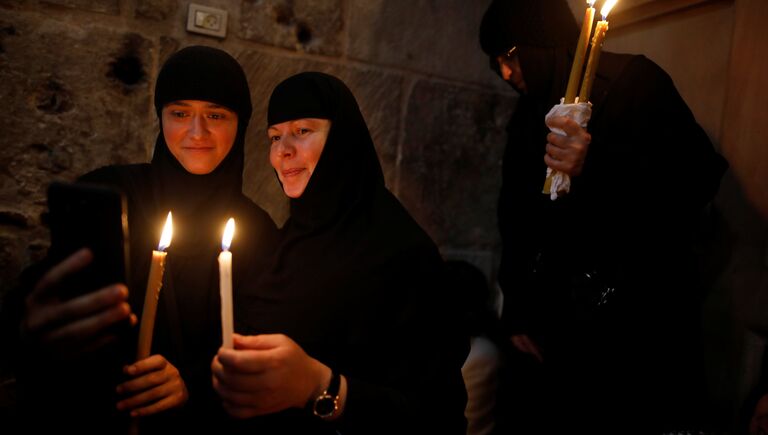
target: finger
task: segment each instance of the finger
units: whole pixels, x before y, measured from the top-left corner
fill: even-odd
[[[259,374],[239,374],[225,371],[216,375],[217,382],[224,388],[230,391],[245,393],[257,393],[274,391],[275,377],[270,377],[267,373]]]
[[[166,397],[171,394],[171,389],[169,385],[164,384],[144,391],[122,400],[117,403],[117,410],[130,410],[150,404]]]
[[[155,414],[178,406],[186,402],[186,399],[173,395],[164,398],[148,406],[140,407],[131,411],[130,414],[133,417],[140,417]]]
[[[544,159],[545,164],[552,169],[557,171],[564,172],[565,166],[561,160],[557,160],[551,157],[549,154],[545,154]]]
[[[529,353],[536,357],[540,362],[543,362],[543,359],[537,345],[528,337],[523,337],[523,341],[528,352]]]
[[[567,150],[559,147],[548,142],[545,149],[547,154],[551,159],[556,160],[564,160],[564,158],[567,154]]]
[[[123,372],[132,376],[137,376],[151,372],[164,370],[169,364],[167,360],[161,355],[155,354],[124,367]]]
[[[563,136],[556,133],[550,132],[552,133],[548,133],[547,138],[548,143],[547,144],[548,152],[549,148],[553,148],[565,150],[569,147],[569,143],[571,140],[571,138],[567,136]]]
[[[237,406],[258,406],[259,401],[257,398],[259,392],[239,391],[234,389],[220,383],[217,391],[222,400]]]
[[[285,342],[286,336],[282,334],[270,334],[248,335],[233,334],[233,342],[236,349],[241,349],[262,350],[271,349],[279,346]]]
[[[214,389],[218,386],[226,389],[230,391],[251,392],[263,390],[267,388],[264,379],[266,372],[258,374],[244,373],[227,369],[223,366],[215,359],[212,365],[212,370]]]
[[[124,302],[109,309],[65,325],[43,335],[41,340],[45,342],[82,342],[91,340],[111,326],[127,318],[130,312],[130,306]]]
[[[511,336],[511,341],[514,347],[519,351],[525,353],[526,351],[524,345],[523,345],[519,336]]]
[[[95,313],[103,312],[113,308],[124,302],[128,296],[128,290],[123,284],[117,284],[99,290],[70,300],[65,302],[50,304],[44,309],[41,308],[33,309],[27,323],[27,328],[33,331],[41,330],[57,324],[63,324],[70,321],[75,321],[89,316]]]
[[[246,374],[257,374],[269,369],[272,365],[273,358],[271,351],[259,350],[244,350],[220,349],[218,355],[218,361],[221,365],[224,371]]]
[[[93,255],[89,248],[82,248],[71,255],[50,269],[38,282],[33,291],[32,296],[36,298],[51,296],[53,288],[67,276],[82,269],[92,261]]]
[[[532,353],[540,363],[543,363],[543,357],[541,353],[538,349],[539,348],[534,347],[533,349],[532,347]]]
[[[125,394],[135,393],[151,389],[169,382],[171,377],[166,371],[154,371],[147,374],[141,375],[141,376],[118,385],[116,391],[121,394],[127,393]]]
[[[551,128],[557,128],[563,130],[567,136],[575,136],[581,134],[584,130],[577,122],[572,119],[565,117],[560,116],[558,117],[552,117],[547,120],[547,126]]]

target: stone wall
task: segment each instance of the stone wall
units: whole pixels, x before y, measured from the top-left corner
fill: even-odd
[[[265,128],[266,102],[273,86],[290,75],[303,70],[325,71],[340,77],[351,87],[369,124],[384,169],[387,184],[438,243],[446,256],[470,258],[483,268],[491,279],[500,248],[495,219],[505,127],[517,96],[487,68],[487,59],[479,50],[476,28],[489,1],[437,0],[414,2],[402,0],[199,0],[199,4],[224,9],[229,13],[228,33],[223,40],[185,31],[189,0],[1,0],[0,5],[0,99],[6,112],[0,121],[0,295],[4,295],[23,268],[46,253],[48,232],[39,219],[45,208],[45,191],[50,180],[68,180],[103,165],[148,161],[158,128],[152,103],[153,81],[162,62],[176,49],[193,44],[213,45],[231,52],[246,68],[255,108],[248,135],[245,192],[268,211],[279,224],[286,218],[287,206],[268,162]]]

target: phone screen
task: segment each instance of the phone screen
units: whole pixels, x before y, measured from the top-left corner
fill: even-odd
[[[117,190],[104,186],[79,183],[51,183],[48,192],[49,220],[51,235],[50,255],[56,264],[83,247],[89,247],[93,253],[93,261],[84,269],[68,278],[61,293],[64,298],[71,298],[116,283],[127,283],[128,258],[126,201],[122,194]]]

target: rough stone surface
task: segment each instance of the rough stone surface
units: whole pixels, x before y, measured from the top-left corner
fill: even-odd
[[[497,85],[498,79],[488,66],[488,58],[480,49],[478,33],[482,15],[490,1],[442,0],[413,1],[405,0],[358,0],[350,2],[349,35],[349,57],[379,64],[405,67],[437,76]]]
[[[176,0],[138,0],[136,6],[135,15],[138,17],[146,18],[159,21],[162,21],[173,15],[176,10],[178,5]]]
[[[269,97],[273,88],[284,79],[294,74],[304,71],[320,71],[337,76],[347,84],[355,96],[369,127],[383,167],[386,181],[390,185],[394,182],[396,169],[398,125],[400,113],[400,100],[403,80],[400,76],[362,68],[352,68],[302,59],[271,56],[252,51],[247,51],[238,55],[238,59],[247,71],[254,107],[254,113],[248,135],[246,154],[245,192],[272,214],[276,221],[281,225],[287,216],[286,204],[268,160],[268,144],[266,134],[266,114]]]
[[[423,81],[417,82],[410,96],[407,111],[404,142],[400,167],[400,197],[417,220],[441,247],[468,249],[492,249],[498,246],[499,240],[496,223],[496,206],[501,180],[501,165],[506,136],[505,127],[517,100],[511,95],[479,92],[448,84]]]
[[[149,109],[151,102],[147,67],[152,64],[153,43],[134,33],[101,28],[94,25],[75,25],[21,13],[8,16],[0,9],[0,29],[5,29],[2,34],[0,57],[0,98],[7,110],[15,115],[0,118],[0,215],[0,228],[19,228],[17,245],[24,247],[33,245],[32,238],[46,237],[38,219],[45,206],[45,190],[52,179],[70,180],[92,169],[109,164],[146,161],[156,125]],[[32,254],[23,252],[20,258],[29,258]]]
[[[252,41],[305,52],[337,56],[341,54],[341,46],[343,22],[341,0],[244,0],[241,5],[240,16],[240,37]]]
[[[120,13],[120,0],[43,0],[43,3],[91,11],[115,15]]]

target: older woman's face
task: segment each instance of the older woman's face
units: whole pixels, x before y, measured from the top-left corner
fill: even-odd
[[[199,175],[211,173],[225,158],[233,146],[237,133],[238,120],[236,112],[222,106],[210,102],[195,100],[180,100],[165,105],[162,111],[162,121],[164,138],[172,154],[188,172]]]
[[[268,130],[268,136],[271,142],[270,155],[270,162],[277,173],[282,184],[286,195],[291,198],[297,198],[302,195],[322,153],[331,125],[330,120],[314,118],[304,118],[288,121],[270,126]]]

